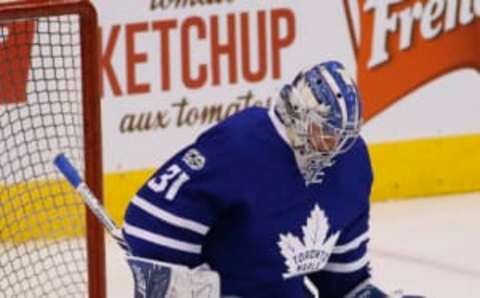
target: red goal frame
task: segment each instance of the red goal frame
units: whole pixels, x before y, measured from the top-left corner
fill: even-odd
[[[103,187],[100,106],[98,55],[98,23],[96,10],[90,2],[85,0],[28,0],[10,1],[0,3],[0,21],[7,20],[52,16],[70,14],[79,14],[80,25],[82,86],[85,160],[85,176],[86,182],[101,202],[103,197]],[[105,244],[103,228],[91,211],[87,210],[86,217],[88,280],[89,298],[106,298]]]

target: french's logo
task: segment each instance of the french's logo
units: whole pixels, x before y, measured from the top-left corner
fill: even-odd
[[[365,118],[369,119],[417,88],[440,76],[456,69],[470,67],[480,70],[480,0],[344,0],[344,3],[357,62],[358,83],[365,100]]]

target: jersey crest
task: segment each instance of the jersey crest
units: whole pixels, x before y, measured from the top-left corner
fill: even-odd
[[[288,271],[282,275],[285,279],[318,271],[322,269],[327,263],[330,255],[340,235],[339,231],[327,238],[329,227],[328,220],[323,210],[316,204],[310,214],[305,225],[302,227],[303,237],[303,241],[298,237],[290,233],[284,234],[280,234],[278,244],[281,253],[285,259],[285,264]]]

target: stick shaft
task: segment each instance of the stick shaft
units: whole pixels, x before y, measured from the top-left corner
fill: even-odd
[[[64,176],[71,185],[75,188],[82,198],[84,202],[106,229],[108,232],[117,242],[123,249],[127,249],[123,236],[120,230],[107,212],[85,182],[81,178],[78,172],[67,157],[62,153],[55,157],[54,164],[57,168]]]

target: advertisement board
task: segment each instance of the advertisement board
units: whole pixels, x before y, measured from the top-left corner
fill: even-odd
[[[357,79],[365,104],[365,123],[363,134],[369,144],[375,172],[374,199],[381,199],[480,189],[478,169],[473,164],[480,164],[478,149],[480,130],[478,90],[480,86],[478,72],[480,55],[477,44],[480,39],[480,0],[420,0],[270,1],[144,0],[132,2],[95,1],[100,17],[103,126],[104,166],[107,182],[107,199],[115,196],[117,201],[125,201],[152,171],[176,151],[192,141],[201,131],[236,112],[252,105],[270,107],[283,84],[290,82],[299,70],[320,62],[333,59],[341,61]]]

